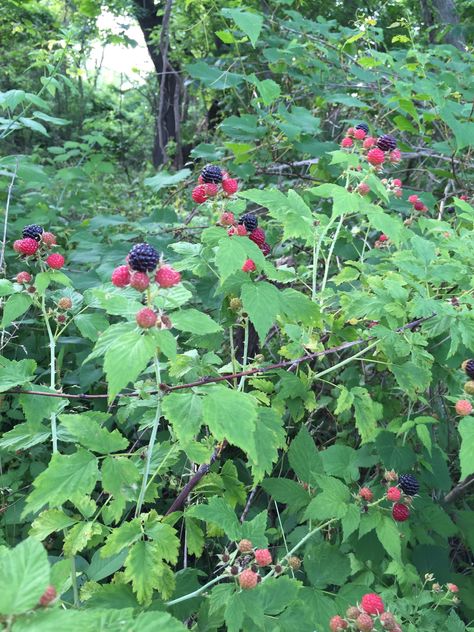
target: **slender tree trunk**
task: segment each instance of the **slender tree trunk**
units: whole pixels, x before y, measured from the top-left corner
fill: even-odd
[[[421,0],[421,6],[422,16],[426,26],[436,26],[439,31],[447,27],[449,29],[443,37],[443,41],[463,50],[465,46],[465,41],[459,25],[459,18],[454,0]],[[430,41],[434,41],[434,31],[430,31]]]

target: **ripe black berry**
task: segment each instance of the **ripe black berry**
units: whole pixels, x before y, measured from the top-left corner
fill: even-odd
[[[409,496],[413,496],[416,495],[419,489],[419,483],[417,479],[412,475],[408,474],[404,474],[399,476],[398,482],[400,487],[405,494]]]
[[[37,240],[35,241],[40,241],[42,233],[43,233],[43,229],[41,226],[33,224],[34,225],[29,225],[24,227],[22,233],[23,238],[31,238]]]
[[[252,213],[246,213],[239,218],[238,223],[242,225],[243,224],[248,232],[251,233],[256,229],[258,225],[258,221],[256,216]]]
[[[355,129],[359,129],[363,130],[366,134],[369,132],[369,126],[365,123],[360,123],[355,126]]]
[[[472,379],[474,379],[474,359],[468,359],[463,365],[464,370],[468,377]]]
[[[155,248],[146,243],[141,243],[133,246],[129,253],[128,262],[132,270],[143,272],[151,271],[156,268],[159,258],[159,254]]]
[[[222,172],[221,168],[215,165],[208,164],[204,167],[201,172],[201,178],[204,183],[211,183],[218,184],[222,182]]]
[[[381,135],[377,140],[376,144],[378,148],[385,152],[394,150],[397,146],[397,141],[393,136],[389,135]]]

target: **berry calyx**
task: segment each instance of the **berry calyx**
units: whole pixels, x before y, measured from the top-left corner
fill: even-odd
[[[256,549],[254,553],[256,562],[258,566],[262,567],[270,565],[272,562],[272,557],[270,551],[267,549]]]
[[[192,198],[197,204],[201,204],[207,201],[208,197],[205,185],[204,184],[200,184],[194,188],[191,194]]]
[[[397,487],[391,487],[387,490],[386,495],[386,499],[392,502],[397,502],[401,497],[401,492],[399,488]]]
[[[368,184],[364,182],[361,182],[357,187],[357,192],[361,195],[366,195],[370,192],[370,188]]]
[[[249,236],[249,239],[255,243],[256,245],[260,247],[264,242],[265,244],[265,232],[262,228],[257,228],[251,232]]]
[[[215,165],[209,164],[202,169],[201,174],[202,181],[205,183],[211,183],[218,184],[222,182],[223,176],[221,168]]]
[[[130,279],[130,283],[131,287],[141,292],[145,290],[149,287],[150,282],[149,278],[147,274],[143,272],[132,272]]]
[[[57,593],[55,588],[53,585],[49,585],[44,592],[39,601],[39,605],[45,607],[47,606],[55,600],[57,596]]]
[[[408,474],[404,474],[399,476],[399,485],[401,489],[405,494],[409,496],[413,496],[417,494],[419,490],[419,483],[417,479],[412,475]]]
[[[69,310],[72,306],[72,300],[68,297],[63,297],[61,298],[60,298],[57,304],[59,308],[65,310]]]
[[[205,191],[208,197],[213,197],[217,195],[219,190],[217,185],[213,183],[207,183],[203,185],[205,189]]]
[[[235,222],[235,218],[232,212],[225,212],[221,214],[219,221],[220,225],[225,226],[230,226],[234,224]]]
[[[255,588],[258,582],[258,574],[250,569],[245,569],[239,576],[239,584],[242,589],[247,590]]]
[[[367,159],[369,163],[375,166],[382,165],[385,160],[385,155],[383,151],[379,148],[372,148],[374,149],[370,149],[367,155]]]
[[[144,329],[148,329],[155,326],[157,321],[157,315],[152,309],[145,307],[139,311],[136,315],[136,321],[139,326]]]
[[[44,229],[39,225],[32,224],[24,227],[22,233],[23,238],[31,238],[39,242]]]
[[[46,258],[46,262],[52,269],[56,269],[56,270],[60,269],[64,266],[65,260],[64,256],[58,253],[55,253],[50,255]]]
[[[16,277],[16,282],[21,284],[30,282],[32,278],[31,274],[26,271],[21,271],[23,272],[18,273]]]
[[[341,632],[347,629],[348,627],[348,622],[343,619],[340,615],[334,615],[330,620],[329,625],[331,632]]]
[[[222,187],[223,189],[226,194],[231,195],[237,192],[238,188],[238,182],[236,179],[230,178],[225,178],[222,182]]]
[[[159,287],[167,288],[171,287],[177,284],[181,281],[181,274],[170,266],[162,265],[157,271],[155,277],[155,281],[161,286]]]
[[[463,417],[472,413],[472,405],[470,401],[466,399],[461,399],[456,402],[455,410],[456,409],[457,414],[462,416]]]
[[[393,505],[392,512],[392,516],[396,522],[403,522],[408,519],[410,515],[410,511],[408,507],[403,504],[398,503]]]
[[[140,243],[133,246],[128,255],[128,262],[132,270],[142,272],[152,271],[156,268],[159,258],[159,253],[155,248],[147,243]]]
[[[370,632],[374,628],[374,623],[370,615],[365,613],[361,613],[357,618],[355,622],[356,628],[362,632]]]
[[[45,231],[41,235],[41,241],[48,247],[52,247],[50,246],[56,245],[56,237],[53,233]]]
[[[245,272],[251,272],[256,270],[256,266],[253,260],[251,259],[247,259],[243,265],[242,267],[242,271]]]
[[[129,267],[125,265],[115,268],[111,276],[111,280],[114,286],[119,287],[123,287],[127,286],[130,282],[131,277]]]
[[[252,551],[253,550],[253,546],[251,541],[247,539],[242,539],[238,544],[238,549],[240,553],[248,553]]]
[[[368,502],[372,501],[373,499],[373,492],[367,487],[362,487],[359,492],[359,496],[364,500]]]
[[[352,138],[348,137],[345,137],[341,142],[341,147],[345,148],[349,148],[353,146],[354,143],[353,142]]]
[[[392,135],[383,135],[378,138],[376,143],[378,148],[383,151],[386,152],[395,150],[397,143],[396,139]]]
[[[16,242],[18,250],[22,255],[29,256],[35,254],[39,247],[38,242],[32,238],[28,237],[23,239]]]
[[[385,609],[383,601],[380,596],[375,593],[368,593],[363,596],[361,600],[361,606],[364,612],[369,614],[376,615],[383,613]]]

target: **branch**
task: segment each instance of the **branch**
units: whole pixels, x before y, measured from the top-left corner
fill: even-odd
[[[443,500],[443,503],[446,504],[454,502],[463,495],[466,491],[474,482],[474,474],[469,476],[465,479],[457,484],[451,491],[447,493]]]

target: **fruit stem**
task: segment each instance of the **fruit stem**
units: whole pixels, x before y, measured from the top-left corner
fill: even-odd
[[[75,607],[79,607],[80,603],[78,587],[77,580],[76,571],[75,558],[73,554],[70,558],[71,567],[70,572],[73,591],[74,605]]]
[[[343,224],[344,216],[345,215],[341,214],[340,219],[330,245],[326,262],[322,284],[320,290],[320,304],[322,304],[322,296],[326,286],[329,273],[329,269],[332,256],[334,249],[336,243],[341,229]]]
[[[146,455],[146,460],[140,493],[138,499],[135,514],[135,518],[140,515],[146,492],[152,457],[155,442],[161,416],[161,393],[160,389],[161,377],[160,367],[157,353],[156,352],[154,361],[157,389],[157,404],[156,411]]]
[[[245,371],[247,366],[248,356],[249,332],[249,321],[248,317],[245,318],[244,333],[244,344],[242,366],[242,370]],[[245,383],[246,376],[244,374],[239,381],[238,390],[241,391],[243,390]]]
[[[193,598],[199,595],[213,585],[220,581],[225,575],[219,575],[198,589],[192,592],[170,601],[164,603],[165,606],[170,606]]]
[[[313,260],[312,283],[312,300],[315,301],[316,299],[317,272],[317,268],[321,246],[324,239],[334,222],[336,218],[331,218],[319,237],[318,241],[316,243],[316,234],[315,236],[315,240],[313,248]]]
[[[45,296],[43,293],[41,305],[41,309],[48,335],[50,351],[50,386],[52,390],[55,390],[56,360],[55,355],[56,343],[49,321],[49,317],[46,311],[45,300]],[[58,452],[57,441],[57,432],[56,413],[52,412],[50,417],[52,441],[53,454]]]

